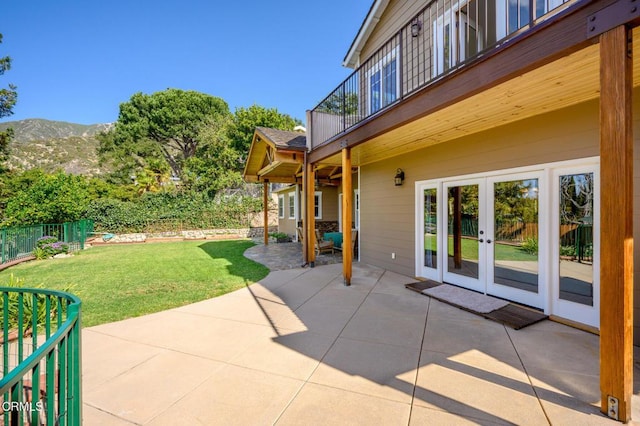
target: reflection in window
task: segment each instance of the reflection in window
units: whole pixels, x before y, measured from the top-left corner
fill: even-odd
[[[433,188],[424,190],[424,247],[425,253],[424,262],[424,266],[431,268],[437,269],[437,189]]]
[[[479,214],[479,185],[467,185],[461,186],[449,187],[448,194],[448,256],[447,271],[477,279],[479,276],[479,251],[478,240],[479,232],[478,228]]]
[[[538,292],[539,267],[538,262],[538,208],[539,186],[538,179],[527,179],[523,180],[496,182],[494,186],[494,277],[495,283],[535,293]]]
[[[398,99],[399,79],[399,75],[397,69],[397,64],[396,51],[394,50],[388,54],[379,62],[370,69],[367,74],[368,78],[369,100],[369,113],[372,114],[391,104]]]
[[[593,307],[593,224],[594,202],[594,173],[589,173],[560,176],[559,242],[559,274],[559,298]]]

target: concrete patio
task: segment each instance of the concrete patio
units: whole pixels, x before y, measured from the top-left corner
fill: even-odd
[[[342,285],[341,264],[275,271],[259,283],[221,297],[146,316],[83,329],[83,357],[84,425],[159,425],[378,424],[393,425],[426,424],[516,424],[520,425],[563,424],[619,424],[599,414],[598,336],[545,320],[518,332],[403,288],[414,279],[367,265],[355,264],[351,288]],[[638,404],[634,401],[634,418],[639,419]]]

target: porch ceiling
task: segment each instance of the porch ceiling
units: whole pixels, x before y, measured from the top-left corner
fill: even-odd
[[[361,166],[493,128],[541,114],[561,109],[599,97],[599,44],[595,44],[484,91],[440,110],[373,138],[352,148],[352,161],[354,166]],[[640,86],[640,57],[635,53],[633,63],[634,87]],[[342,162],[339,153],[321,161],[321,164],[338,165]],[[633,32],[634,52],[640,47],[640,28],[635,28]]]

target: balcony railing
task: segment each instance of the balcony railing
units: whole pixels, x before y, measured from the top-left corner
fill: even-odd
[[[0,287],[2,328],[2,376],[0,382],[0,425],[81,425],[82,420],[80,300],[75,296],[62,292],[11,287]]]
[[[311,111],[311,149],[330,140],[361,122],[383,111],[447,74],[452,72],[560,11],[560,6],[573,0],[435,0],[430,2],[374,53],[342,83]]]

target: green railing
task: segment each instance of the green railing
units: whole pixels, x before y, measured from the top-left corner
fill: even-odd
[[[82,425],[81,352],[81,301],[75,296],[62,292],[39,289],[0,287],[2,295],[1,313],[3,330],[2,339],[2,377],[0,381],[0,425]]]
[[[0,264],[31,256],[38,240],[45,236],[52,236],[69,245],[69,251],[75,251],[83,249],[87,238],[93,231],[93,220],[80,220],[80,221],[61,223],[63,224],[42,224],[18,227],[4,228],[0,229]]]

